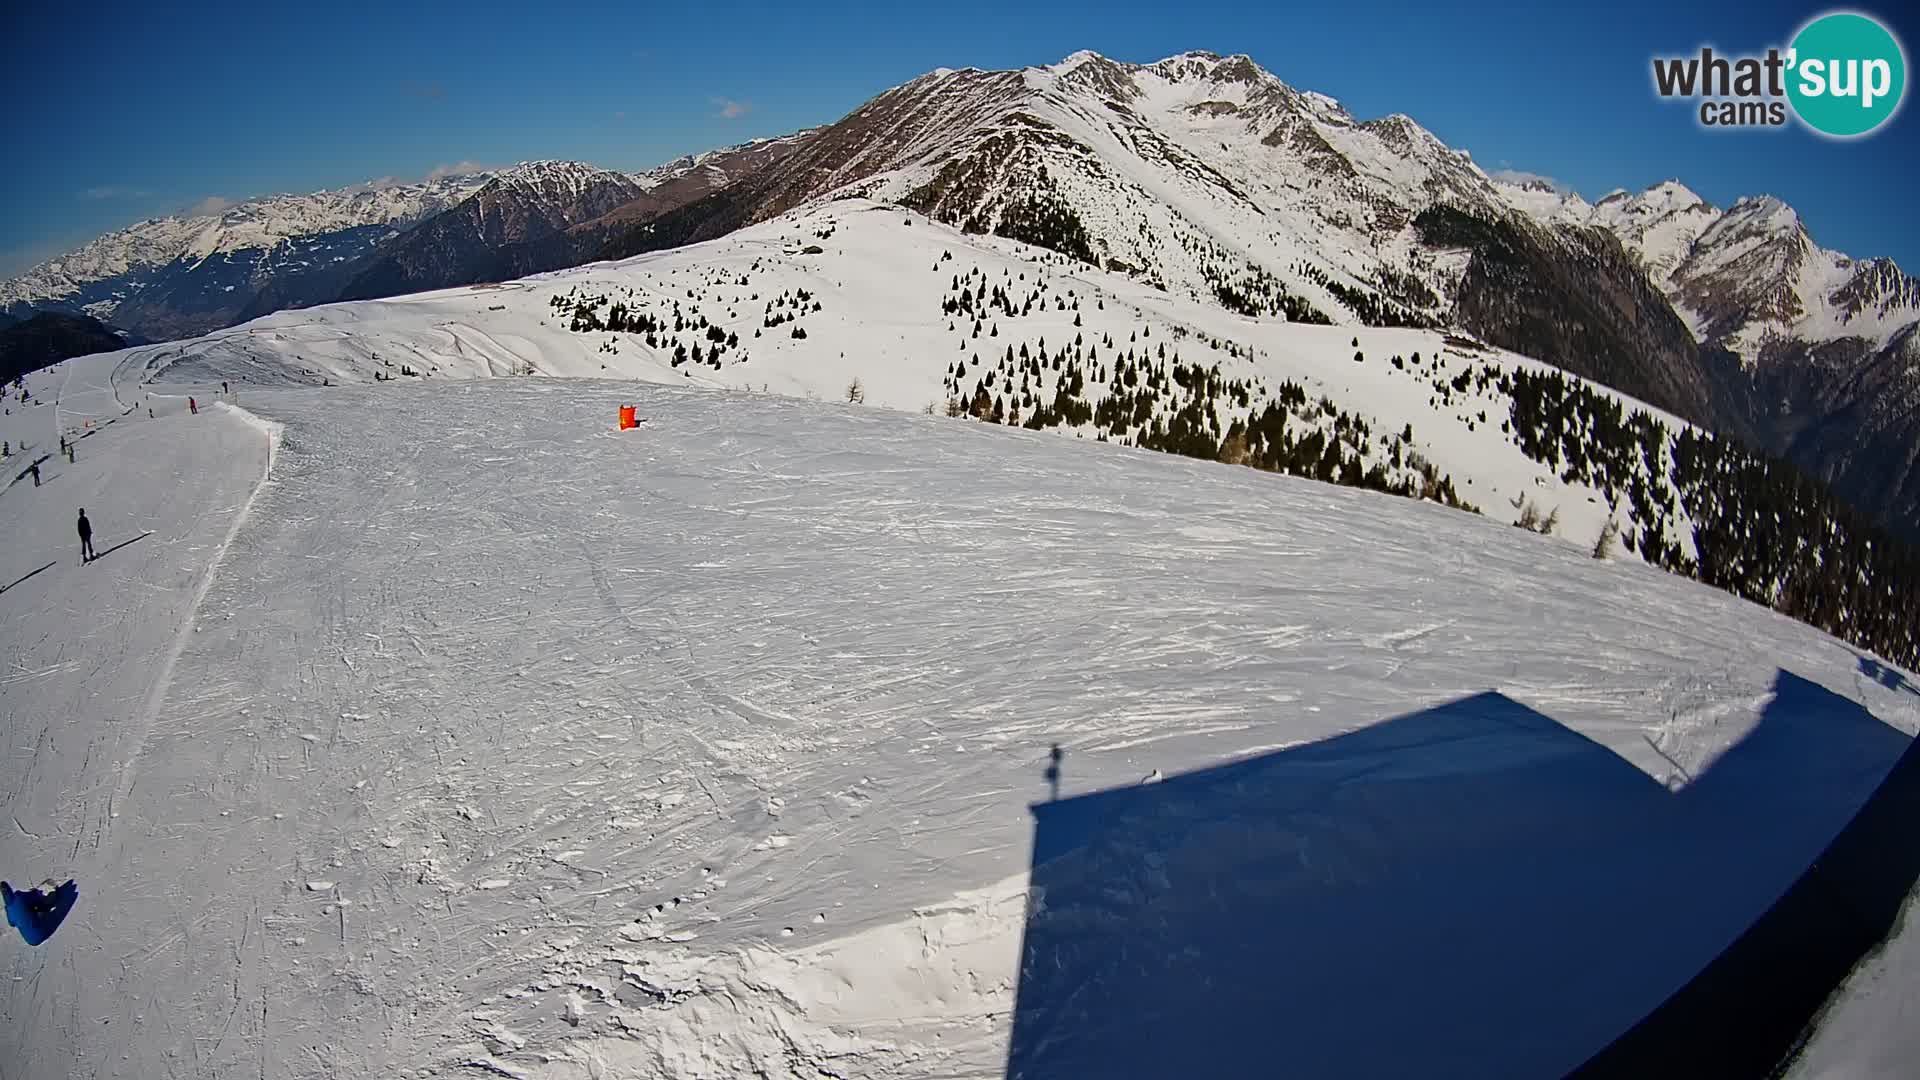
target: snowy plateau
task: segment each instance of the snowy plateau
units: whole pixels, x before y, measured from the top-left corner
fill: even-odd
[[[1636,552],[1692,543],[1684,512],[1632,520],[1618,485],[1667,480],[1665,444],[1603,483],[1539,464],[1506,428],[1513,381],[1555,369],[1453,330],[1304,324],[1236,313],[1209,299],[1200,257],[1168,261],[1173,288],[903,209],[886,177],[870,190],[834,190],[704,242],[497,283],[279,312],[200,337],[68,360],[28,377],[0,420],[10,450],[0,488],[0,872],[16,885],[75,880],[80,901],[48,942],[0,946],[0,1077],[607,1077],[1562,1076],[1602,1053],[1755,927],[1876,797],[1920,729],[1916,676],[1788,617],[1646,564]],[[1792,1076],[1902,1076],[1917,1058],[1912,934],[1862,962],[1806,1042]],[[1215,438],[1266,418],[1343,453],[1408,497],[1142,448],[1189,424]],[[1436,184],[1482,175],[1398,122],[1363,137],[1408,141]],[[1685,421],[1589,386],[1679,437]],[[1551,536],[1511,526],[1524,504],[1556,519]],[[97,560],[75,551],[76,510],[92,518]],[[1610,520],[1635,543],[1592,557]],[[1332,116],[1335,104],[1306,94],[1286,105]]]

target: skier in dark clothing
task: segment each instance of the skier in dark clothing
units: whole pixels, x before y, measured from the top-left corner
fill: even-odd
[[[82,507],[79,511],[77,527],[83,550],[83,562],[88,562],[95,558],[92,540],[92,526]]]
[[[35,488],[41,486],[41,476],[38,462],[36,460],[31,467],[31,471],[34,481]]]
[[[197,415],[197,402],[194,397],[189,397],[190,414]]]

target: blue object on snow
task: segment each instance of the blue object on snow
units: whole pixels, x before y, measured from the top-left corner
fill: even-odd
[[[77,901],[78,893],[76,882],[70,879],[48,893],[36,888],[18,892],[4,882],[0,882],[0,896],[4,896],[4,904],[8,922],[17,928],[29,946],[38,946],[53,934]]]

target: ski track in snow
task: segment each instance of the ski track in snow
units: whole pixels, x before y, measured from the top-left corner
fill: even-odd
[[[1493,688],[1550,716],[1671,786],[1685,784],[1750,729],[1780,668],[1827,686],[1909,734],[1920,727],[1920,696],[1857,679],[1858,654],[1809,628],[1699,585],[1440,507],[1051,435],[732,392],[544,379],[247,393],[247,416],[170,397],[82,442],[76,465],[0,495],[0,579],[59,563],[1,595],[6,811],[0,871],[19,879],[78,877],[81,905],[47,946],[0,952],[8,1076],[698,1076],[735,1075],[997,1076],[1004,1071],[1035,801],[1046,799],[1048,748],[1062,747],[1060,795],[1074,796],[1320,739]],[[113,417],[117,354],[63,364],[61,415]],[[72,557],[72,504],[84,497],[105,550],[139,527],[154,535],[85,568]],[[649,424],[610,432],[615,405],[639,400]],[[5,420],[47,425],[47,406]]]

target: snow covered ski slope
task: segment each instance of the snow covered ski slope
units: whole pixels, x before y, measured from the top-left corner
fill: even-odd
[[[46,442],[48,414],[106,420],[39,488],[15,482],[0,497],[0,729],[5,741],[0,877],[78,881],[82,901],[46,944],[0,946],[0,1059],[11,1076],[601,1077],[1058,1075],[1025,1039],[1038,1023],[1070,1061],[1101,1023],[1156,1024],[1126,992],[1150,966],[1091,971],[1099,1011],[1060,999],[1022,954],[1134,897],[1129,873],[1181,883],[1179,847],[1107,845],[1090,861],[1048,859],[1078,798],[1218,812],[1216,770],[1272,762],[1280,794],[1226,815],[1260,837],[1270,894],[1297,914],[1318,898],[1456,900],[1469,930],[1474,897],[1494,895],[1538,932],[1514,981],[1494,953],[1446,1033],[1410,1025],[1403,1052],[1511,1045],[1510,1065],[1579,1062],[1616,1021],[1650,1010],[1773,900],[1852,815],[1920,726],[1920,694],[1832,638],[1703,586],[1431,504],[1045,433],[744,391],[585,380],[501,379],[241,391],[237,409],[143,392],[146,351],[74,360],[28,381],[51,404],[7,415],[8,438]],[[1275,1055],[1326,1051],[1324,1036],[1413,1018],[1447,983],[1425,957],[1357,952],[1349,983],[1306,961],[1261,976],[1349,1027],[1273,1014],[1257,1034]],[[260,353],[208,349],[168,374],[205,379],[266,370]],[[1540,860],[1527,822],[1577,821],[1593,844]],[[399,340],[372,325],[314,363],[334,372]],[[71,517],[84,504],[106,557],[78,566]],[[317,335],[344,315],[441,304],[430,298],[309,312]],[[1390,1075],[1398,1059],[1315,1057],[1350,1075]],[[1500,1058],[1427,1057],[1439,1074],[1479,1075]],[[1478,803],[1407,802],[1459,780]],[[1247,927],[1269,949],[1309,921]],[[1173,920],[1154,933],[1207,948],[1198,926]],[[1529,1037],[1515,1039],[1501,1012],[1528,1000]],[[650,422],[615,433],[616,407],[631,402]]]
[[[1021,425],[1071,385],[1087,413],[1047,419],[1055,433],[1137,442],[1177,424],[1208,372],[1211,397],[1194,406],[1216,440],[1275,405],[1284,409],[1292,439],[1320,436],[1392,483],[1415,480],[1424,461],[1468,503],[1509,522],[1523,499],[1558,515],[1558,536],[1589,549],[1609,518],[1691,553],[1691,523],[1679,508],[1659,522],[1641,521],[1620,488],[1543,463],[1521,449],[1502,375],[1559,373],[1548,365],[1437,330],[1310,325],[1243,316],[1024,244],[955,230],[913,213],[858,198],[813,205],[710,243],[504,283],[280,313],[204,337],[129,350],[129,362],[167,379],[273,385],[540,375],[624,379],[753,390],[832,401],[845,400],[856,378],[866,404],[917,412],[970,404],[982,387]],[[1602,387],[1600,397],[1646,411],[1676,435],[1688,425]],[[1670,454],[1633,465],[1634,475],[1664,482]]]

